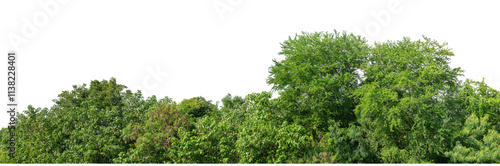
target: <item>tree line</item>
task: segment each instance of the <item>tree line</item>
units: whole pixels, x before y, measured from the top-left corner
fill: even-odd
[[[30,105],[23,113],[17,116],[16,127],[16,158],[7,156],[10,134],[7,128],[1,129],[0,161],[4,163],[500,163],[500,92],[486,85],[484,81],[458,80],[464,74],[460,68],[452,68],[449,64],[453,52],[447,45],[425,37],[416,41],[406,37],[400,40],[381,42],[369,45],[367,40],[357,35],[334,31],[297,34],[281,43],[282,60],[273,60],[274,64],[269,69],[268,84],[272,85],[272,90],[249,94],[243,97],[229,94],[216,103],[199,96],[176,103],[170,98],[144,97],[140,91],[132,92],[124,85],[118,84],[115,78],[100,81],[94,80],[88,85],[74,85],[72,90],[64,91],[57,96],[51,108],[36,108]],[[277,92],[280,96],[272,98],[272,92]]]

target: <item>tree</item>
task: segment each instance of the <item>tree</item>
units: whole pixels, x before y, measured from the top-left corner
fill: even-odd
[[[117,157],[119,153],[127,151],[129,147],[126,142],[122,139],[122,130],[127,122],[141,121],[142,117],[135,112],[130,110],[130,97],[140,95],[140,93],[134,95],[130,91],[124,92],[125,86],[116,83],[116,79],[112,78],[108,81],[92,81],[89,88],[84,84],[81,86],[73,86],[73,90],[69,91],[64,91],[54,100],[55,104],[52,108],[48,109],[34,108],[29,105],[28,110],[18,116],[17,130],[18,138],[17,151],[20,157],[16,158],[13,162],[24,163],[110,163]],[[143,102],[144,107],[148,105],[148,103]]]
[[[190,131],[184,129],[179,131],[180,137],[180,141],[175,143],[176,150],[173,154],[177,154],[175,163],[238,163],[240,159],[235,146],[241,126],[248,114],[246,111],[245,103],[245,99],[238,96],[232,96],[229,94],[222,99],[223,107],[219,110],[213,111],[208,113],[208,116],[203,116],[194,123],[194,129]]]
[[[239,126],[235,126],[219,116],[204,116],[195,123],[194,130],[189,132],[184,129],[179,131],[180,141],[175,145],[178,149],[173,153],[178,155],[176,162],[181,163],[236,163],[240,160],[235,147],[235,143],[237,139],[238,129]]]
[[[129,91],[126,92],[123,98],[123,107],[122,105],[123,113],[123,122],[125,126],[121,131],[121,138],[123,141],[123,145],[126,151],[120,152],[124,154],[129,150],[134,148],[135,144],[141,133],[139,131],[144,123],[144,122],[148,120],[147,114],[150,109],[154,108],[158,101],[154,95],[145,100],[142,95],[141,90],[136,93],[132,93]],[[166,97],[162,101],[167,103],[172,102],[170,98]]]
[[[391,41],[376,44],[363,67],[364,75],[364,80],[361,86],[354,94],[360,101],[355,110],[357,120],[366,133],[371,146],[378,149],[381,160],[385,162],[442,162],[446,161],[443,154],[449,141],[451,140],[448,125],[450,111],[454,111],[449,103],[445,102],[449,94],[455,93],[459,85],[457,77],[461,74],[461,69],[449,67],[449,57],[453,55],[450,49],[445,47],[447,43],[441,44],[424,36],[424,40],[412,41],[408,38],[398,41]]]
[[[134,132],[130,134],[132,137],[136,137],[135,147],[126,153],[122,153],[113,161],[116,163],[169,163],[174,162],[174,158],[175,154],[172,154],[172,145],[180,139],[179,131],[182,128],[187,128],[192,125],[192,121],[189,121],[187,113],[181,113],[171,99],[167,98],[161,100],[153,107],[148,111],[149,119],[142,124],[141,127],[135,128],[129,128],[129,132]]]
[[[456,162],[465,163],[500,163],[500,133],[493,129],[491,125],[488,121],[489,115],[485,115],[483,118],[476,116],[474,112],[473,114],[468,117],[465,123],[463,128],[460,132],[459,141],[457,141],[456,146],[450,151],[445,153],[448,158],[450,156],[451,162],[458,163]]]
[[[189,99],[185,99],[179,104],[179,108],[181,112],[186,113],[190,116],[196,118],[202,117],[206,114],[211,112],[217,109],[217,106],[211,103],[211,101],[206,101],[205,98],[200,96],[201,97],[196,97]]]
[[[368,55],[368,46],[363,38],[351,34],[335,32],[333,33],[320,32],[314,33],[303,33],[287,40],[281,44],[282,51],[278,54],[286,56],[282,61],[273,60],[274,65],[269,68],[270,75],[267,82],[273,85],[273,90],[279,92],[281,101],[280,105],[281,109],[287,120],[306,127],[305,129],[317,138],[317,131],[322,132],[328,131],[328,120],[332,119],[339,122],[344,127],[348,126],[350,122],[355,121],[354,109],[357,103],[355,98],[350,95],[358,88],[360,81],[360,74],[359,70]]]
[[[363,131],[361,127],[353,123],[348,127],[342,128],[338,122],[331,121],[329,132],[324,135],[321,141],[319,147],[323,149],[321,149],[319,155],[315,156],[320,162],[335,163],[375,163],[380,162],[376,155],[376,149],[370,146],[370,142],[366,135],[366,131]]]
[[[498,126],[500,121],[500,92],[492,88],[485,84],[484,79],[480,82],[467,79],[460,90],[458,97],[461,102],[461,109],[465,111],[463,111],[463,117],[467,117],[472,114],[475,114],[481,117],[487,115],[489,116],[490,123],[494,126]]]
[[[122,100],[126,86],[117,84],[115,78],[112,78],[108,81],[105,80],[101,81],[96,80],[92,81],[89,88],[84,85],[79,87],[75,85],[72,92],[65,91],[59,95],[57,100],[54,100],[56,104],[53,108],[56,116],[55,121],[60,124],[55,130],[58,132],[58,140],[63,141],[59,143],[64,148],[60,150],[60,155],[55,162],[62,163],[70,162],[73,163],[110,163],[121,152],[126,150],[122,145],[123,143],[120,137],[124,124],[123,119]]]
[[[238,96],[234,96],[234,97],[230,94],[228,94],[222,99],[221,100],[223,104],[223,108],[221,109],[234,109],[240,107],[244,104],[245,100],[242,97]]]
[[[84,84],[59,94],[51,108],[37,108],[30,106],[16,117],[16,158],[8,157],[10,130],[5,128],[0,130],[0,163],[7,163],[382,163],[425,163],[429,162],[478,163],[500,163],[500,92],[481,82],[469,80],[459,82],[462,70],[448,66],[453,53],[446,43],[439,43],[424,36],[421,40],[413,41],[408,38],[397,41],[389,41],[369,46],[363,38],[351,34],[334,32],[302,33],[281,43],[283,60],[277,61],[269,69],[270,74],[267,82],[273,86],[273,90],[249,94],[244,97],[227,95],[223,98],[221,107],[200,96],[184,100],[178,104],[170,98],[143,97],[140,91],[133,93],[114,79],[91,82],[89,87]],[[272,99],[272,92],[278,92],[280,96]]]
[[[46,108],[43,109],[39,108],[35,108],[29,105],[27,110],[24,111],[24,114],[17,115],[16,128],[15,135],[16,141],[16,158],[11,160],[12,162],[19,163],[38,163],[55,162],[54,154],[57,154],[59,147],[57,147],[51,134],[51,129],[54,129],[55,125],[51,123],[51,118],[54,115]]]
[[[9,140],[10,135],[9,130],[8,128],[2,128],[0,131],[0,142],[1,140],[0,145],[0,163],[4,164],[5,163],[11,163],[11,160],[9,156],[8,157],[9,153],[8,145],[10,144]]]
[[[312,137],[309,137],[306,129],[302,126],[294,124],[289,124],[288,122],[280,120],[279,115],[274,109],[276,109],[277,100],[270,100],[271,96],[271,92],[264,92],[260,93],[249,94],[246,98],[248,104],[247,111],[249,114],[241,126],[236,143],[237,150],[240,155],[240,163],[277,163],[300,162],[305,162],[309,155],[310,150],[312,147],[311,143]]]

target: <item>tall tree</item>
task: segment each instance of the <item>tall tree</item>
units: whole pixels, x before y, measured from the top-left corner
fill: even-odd
[[[445,101],[447,94],[455,93],[458,86],[458,76],[462,74],[460,68],[450,68],[449,63],[450,58],[453,54],[450,49],[446,47],[446,43],[442,44],[425,37],[424,40],[412,41],[408,38],[398,41],[389,41],[385,43],[376,43],[368,59],[363,68],[365,80],[360,88],[355,92],[355,96],[360,99],[360,104],[355,108],[357,120],[366,133],[371,145],[378,149],[382,162],[445,162],[443,154],[450,134],[447,125],[451,108]]]
[[[288,121],[305,126],[307,130],[316,137],[316,131],[325,132],[328,130],[328,120],[333,119],[340,122],[343,127],[348,126],[350,122],[355,121],[354,109],[357,103],[355,98],[351,97],[352,93],[358,88],[360,81],[360,74],[359,69],[366,59],[368,54],[369,48],[365,39],[345,32],[341,33],[335,31],[332,33],[323,32],[311,33],[303,33],[287,40],[281,44],[282,51],[278,54],[285,56],[284,60],[278,61],[273,59],[274,65],[269,68],[270,75],[267,82],[273,85],[273,90],[279,92],[281,101],[281,110],[286,117]]]

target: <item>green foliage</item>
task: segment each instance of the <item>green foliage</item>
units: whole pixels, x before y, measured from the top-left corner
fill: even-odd
[[[51,128],[52,127],[45,116],[52,116],[48,114],[48,109],[36,109],[28,105],[28,110],[23,112],[25,113],[18,116],[18,120],[16,123],[16,143],[22,142],[22,144],[16,144],[16,156],[19,156],[12,162],[27,162],[31,163],[44,162],[54,162],[45,156],[48,156],[54,146],[51,146],[51,140],[50,135],[44,127]],[[8,130],[5,132],[9,132]]]
[[[196,97],[189,99],[185,99],[179,104],[179,108],[182,113],[186,113],[191,116],[197,118],[204,116],[204,115],[213,111],[217,109],[217,106],[211,103],[211,101],[206,101],[204,97]]]
[[[57,138],[63,142],[57,142],[65,149],[60,149],[60,155],[55,162],[62,163],[111,163],[113,158],[117,157],[120,152],[125,151],[119,138],[121,134],[121,130],[124,126],[123,117],[122,102],[123,90],[127,87],[117,84],[113,77],[109,82],[105,80],[101,81],[93,80],[88,89],[84,85],[79,87],[74,86],[73,92],[63,92],[56,101],[57,105],[54,110],[60,125],[54,130],[61,131],[61,137]],[[76,102],[75,106],[65,104]]]
[[[133,128],[129,128],[129,132],[133,133],[132,135],[136,137],[135,147],[126,154],[122,153],[114,162],[122,163],[166,163],[173,162],[171,151],[172,151],[172,144],[180,139],[179,130],[191,126],[192,122],[188,120],[188,114],[182,114],[175,105],[170,103],[170,99],[167,98],[161,101],[148,112],[149,118],[141,127]]]
[[[308,153],[310,147],[311,149],[311,141],[304,127],[299,125],[289,124],[286,121],[281,124],[277,124],[269,118],[270,116],[263,113],[257,112],[251,116],[239,134],[236,144],[238,152],[241,156],[240,163],[286,163],[295,162],[293,163],[305,162],[304,158]]]
[[[335,32],[333,33],[320,32],[316,33],[304,33],[289,39],[281,44],[282,50],[280,54],[285,56],[285,60],[279,61],[274,60],[274,65],[269,69],[270,75],[267,82],[273,85],[273,90],[278,91],[280,95],[282,111],[286,114],[287,120],[303,126],[313,135],[318,135],[315,131],[326,132],[328,129],[328,120],[332,119],[340,122],[344,128],[351,122],[355,120],[355,116],[353,111],[356,105],[356,99],[350,96],[358,88],[360,80],[359,78],[361,73],[358,71],[366,59],[368,54],[369,48],[364,39],[352,34]]]
[[[237,137],[237,128],[221,118],[204,116],[195,125],[195,129],[191,132],[184,130],[180,131],[181,139],[177,146],[179,147],[178,151],[176,152],[179,159],[175,162],[184,163],[234,163],[238,162],[238,156],[235,148],[235,144]]]
[[[159,100],[154,96],[144,98],[140,91],[133,93],[114,79],[100,81],[92,80],[89,87],[84,84],[59,94],[51,108],[35,108],[30,105],[16,120],[16,158],[7,157],[10,132],[7,128],[0,130],[0,163],[7,163],[383,163],[500,163],[500,92],[481,82],[467,80],[463,83],[456,78],[462,74],[460,68],[450,68],[451,48],[425,37],[421,40],[411,41],[408,37],[398,41],[389,41],[369,46],[366,40],[357,35],[335,32],[302,33],[281,43],[283,61],[274,60],[267,82],[273,86],[271,92],[251,93],[244,97],[228,95],[221,99],[222,107],[200,96],[184,100],[178,104],[166,96]],[[278,98],[272,98],[272,92],[278,92]]]
[[[490,123],[494,126],[499,125],[500,119],[500,92],[488,86],[484,83],[484,79],[480,82],[474,81],[467,79],[464,84],[462,89],[460,90],[459,97],[462,102],[461,104],[465,114],[468,115],[475,114],[481,117],[485,115],[489,116]]]
[[[369,59],[363,67],[365,80],[360,88],[356,90],[355,96],[361,100],[355,111],[358,121],[365,132],[372,147],[378,149],[382,161],[391,163],[410,162],[442,162],[446,143],[450,135],[446,127],[450,108],[446,101],[446,95],[454,92],[459,87],[457,78],[461,73],[460,69],[449,67],[449,57],[453,55],[450,49],[445,47],[447,43],[441,44],[424,37],[424,40],[412,41],[408,38],[398,41],[376,44]]]
[[[325,148],[325,152],[331,152],[333,156],[334,162],[343,163],[368,163],[379,162],[376,157],[375,150],[370,147],[370,143],[366,137],[366,132],[362,131],[362,128],[358,126],[353,124],[346,128],[341,128],[339,123],[333,123],[329,129],[331,131],[325,135],[323,139],[327,142],[327,146]]]
[[[175,162],[180,163],[239,163],[239,156],[236,150],[235,143],[238,137],[238,133],[242,122],[245,121],[246,113],[244,104],[246,100],[238,96],[233,97],[229,94],[222,98],[223,106],[220,110],[212,112],[208,115],[201,118],[194,124],[194,128],[192,131],[182,130],[178,132],[181,137],[179,142],[175,143],[176,149],[175,147],[176,158]]]
[[[73,91],[65,91],[58,96],[59,98],[55,100],[56,105],[50,109],[33,108],[30,105],[24,113],[18,116],[18,121],[16,124],[17,142],[16,147],[18,156],[14,162],[25,163],[84,163],[88,162],[93,163],[104,163],[111,162],[113,158],[117,156],[120,151],[125,151],[119,139],[120,131],[123,125],[122,119],[122,90],[127,87],[117,84],[113,77],[110,81],[92,81],[90,88],[84,86],[73,86]]]
[[[228,94],[221,100],[223,104],[223,109],[234,109],[239,107],[244,104],[245,100],[239,96],[232,97],[231,94]]]
[[[459,140],[454,148],[450,151],[446,152],[446,156],[450,157],[451,162],[470,163],[500,163],[500,133],[493,129],[491,125],[488,121],[490,115],[485,115],[484,117],[480,118],[473,114],[468,117],[465,123],[463,128],[460,132]]]
[[[133,148],[135,143],[140,136],[141,132],[139,132],[143,123],[148,119],[147,113],[149,109],[154,107],[157,102],[156,98],[157,97],[153,96],[144,101],[144,99],[141,92],[133,93],[127,91],[124,96],[123,100],[124,104],[122,108],[123,110],[123,121],[125,125],[121,132],[121,139],[123,140],[124,146],[127,150]],[[165,101],[168,103],[172,102],[170,98],[165,98],[161,101]]]
[[[304,157],[306,157],[311,147],[311,137],[308,136],[307,132],[303,126],[293,124],[289,124],[285,121],[281,123],[275,110],[276,108],[276,100],[271,100],[271,92],[263,92],[261,93],[254,93],[247,96],[247,98],[249,105],[247,111],[250,113],[241,127],[236,143],[236,147],[241,157],[240,163],[277,163],[300,162],[305,162]]]

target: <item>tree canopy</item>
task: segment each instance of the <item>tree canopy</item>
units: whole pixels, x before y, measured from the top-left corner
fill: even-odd
[[[17,115],[15,134],[15,158],[8,157],[11,130],[4,128],[0,130],[0,162],[5,163],[500,163],[500,92],[487,85],[484,81],[470,80],[461,81],[462,69],[450,67],[450,60],[454,53],[447,45],[424,36],[416,41],[406,37],[395,41],[377,42],[371,45],[362,37],[344,32],[333,31],[296,34],[281,43],[282,60],[273,60],[267,80],[272,89],[243,96],[227,95],[215,103],[201,96],[185,99],[178,104],[171,98],[144,97],[140,91],[132,92],[114,78],[107,80],[92,80],[89,85],[74,85],[72,89],[59,93],[51,108],[36,108],[30,105],[22,114]],[[273,98],[273,92],[280,94]]]

